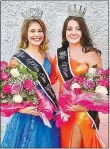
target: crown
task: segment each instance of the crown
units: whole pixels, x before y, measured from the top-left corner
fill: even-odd
[[[76,4],[74,4],[74,8],[72,9],[70,5],[68,8],[68,12],[69,16],[71,16],[82,17],[83,18],[85,14],[87,9],[85,7],[82,11],[82,4],[79,9],[79,11],[76,7]]]
[[[22,13],[22,15],[25,20],[30,19],[41,19],[42,17],[43,11],[42,11],[38,8],[31,8],[25,12]]]

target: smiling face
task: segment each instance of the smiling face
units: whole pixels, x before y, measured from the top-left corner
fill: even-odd
[[[39,23],[35,22],[31,23],[28,29],[28,39],[29,45],[38,46],[40,46],[44,39],[44,34],[42,29]]]
[[[71,44],[78,44],[79,43],[80,45],[81,36],[82,38],[82,33],[79,26],[78,22],[72,19],[72,20],[69,21],[67,26],[66,33],[66,37],[67,41]]]

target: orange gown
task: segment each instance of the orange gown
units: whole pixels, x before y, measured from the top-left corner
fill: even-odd
[[[98,137],[96,129],[92,128],[92,124],[93,124],[92,120],[88,114],[87,112],[73,112],[72,116],[70,117],[68,121],[63,124],[60,129],[61,143],[61,148],[69,148],[71,147],[72,139],[72,134],[75,124],[78,124],[81,134],[82,138],[82,142],[80,147],[83,148],[101,148],[106,146],[103,143]],[[62,86],[63,80],[59,71],[56,56],[54,60],[53,59],[52,68],[53,66],[52,74],[50,78],[51,78],[51,83],[54,84],[58,79],[60,83],[60,88],[59,92],[60,94],[62,90]],[[70,63],[72,71],[75,75],[75,71],[76,69],[80,64],[80,63],[74,60],[70,59]]]

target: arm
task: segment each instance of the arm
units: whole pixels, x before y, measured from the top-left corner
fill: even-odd
[[[68,107],[68,110],[80,112],[85,112],[89,110],[89,109],[85,107],[78,104],[77,105],[73,105]]]
[[[20,111],[17,111],[23,114],[28,114],[36,116],[39,116],[39,112],[37,111],[37,107],[31,106],[27,107],[19,110]]]
[[[93,51],[92,52],[88,52],[85,57],[85,59],[86,63],[90,66],[88,67],[92,67],[92,66],[97,64],[99,68],[100,67],[101,68],[102,67],[102,63],[101,58],[98,53],[97,53]]]
[[[20,63],[15,59],[13,57],[10,61],[8,66],[10,67],[8,68],[13,68],[19,65]]]

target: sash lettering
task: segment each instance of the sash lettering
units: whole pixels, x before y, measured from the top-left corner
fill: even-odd
[[[61,48],[57,50],[57,54],[58,64],[59,69],[64,80],[65,81],[67,81],[73,78],[73,76],[70,70],[69,64],[68,60],[69,62],[68,53],[67,49],[63,48]]]

